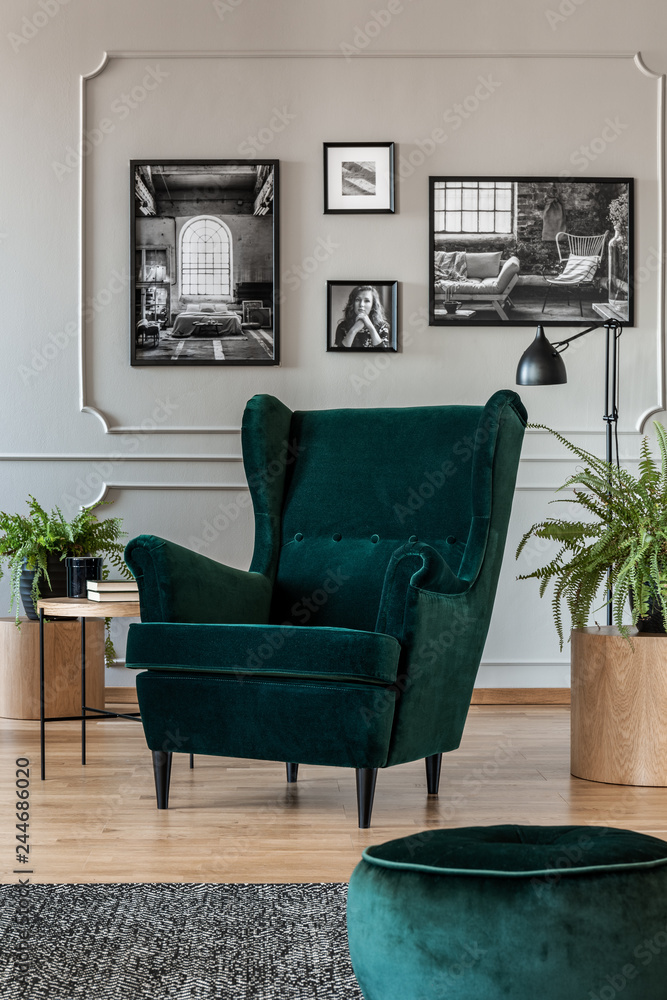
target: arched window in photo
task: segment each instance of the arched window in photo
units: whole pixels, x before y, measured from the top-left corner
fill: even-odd
[[[232,254],[232,240],[229,228],[218,218],[211,216],[201,216],[193,219],[182,229],[180,241],[181,257],[181,294],[187,296],[218,297],[231,295]]]

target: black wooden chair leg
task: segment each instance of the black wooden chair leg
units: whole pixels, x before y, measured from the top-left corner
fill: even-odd
[[[190,769],[194,769],[194,754],[190,752],[189,759],[189,765]]]
[[[153,765],[156,792],[157,804],[158,809],[168,809],[169,788],[171,772],[172,758],[172,752],[158,751],[152,751]]]
[[[438,795],[440,775],[441,771],[442,753],[438,753],[425,758],[427,785],[428,795]]]
[[[366,829],[370,827],[374,795],[377,776],[377,768],[356,768],[356,779],[358,814],[358,825],[360,829]]]
[[[299,767],[298,763],[286,763],[286,767],[287,783],[297,783],[298,767]]]

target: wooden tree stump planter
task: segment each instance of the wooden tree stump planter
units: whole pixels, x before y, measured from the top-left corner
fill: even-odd
[[[22,618],[20,632],[16,627],[13,618],[1,618],[0,623],[0,717],[38,721],[40,717],[39,686],[39,622]],[[81,679],[80,672],[81,642],[79,622],[75,619],[70,621],[45,622],[45,657],[49,664],[45,686],[45,714],[58,716],[77,715],[81,713]],[[104,642],[104,620],[89,621],[86,636],[86,703],[101,710],[105,707]]]
[[[667,636],[631,631],[632,645],[619,634],[618,629],[607,626],[573,630],[571,638],[571,773],[577,777],[606,783],[651,786],[667,786]]]

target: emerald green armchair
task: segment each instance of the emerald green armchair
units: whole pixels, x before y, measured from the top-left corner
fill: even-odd
[[[356,768],[359,827],[369,827],[377,769],[425,757],[429,793],[437,793],[442,753],[459,747],[490,619],[505,541],[526,417],[525,409],[514,391],[496,392],[486,405],[292,411],[272,396],[256,395],[246,406],[242,430],[244,464],[255,512],[255,549],[249,572],[232,569],[164,539],[144,534],[127,544],[126,559],[138,582],[142,622],[129,628],[126,663],[139,670],[137,691],[147,743],[153,754],[158,808],[167,808],[172,752],[286,761],[288,781],[296,780],[298,764],[317,764]]]

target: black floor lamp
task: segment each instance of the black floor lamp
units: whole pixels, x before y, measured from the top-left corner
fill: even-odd
[[[567,376],[565,366],[561,355],[572,342],[599,328],[596,324],[564,340],[550,343],[546,336],[542,325],[538,325],[534,340],[521,357],[517,370],[516,381],[518,385],[536,386],[567,383]],[[604,325],[606,336],[605,361],[605,411],[603,416],[606,426],[606,460],[610,465],[614,459],[619,465],[618,430],[618,405],[619,385],[618,342],[622,332],[622,326],[614,320],[609,320]],[[608,587],[607,624],[612,626],[611,586]]]

